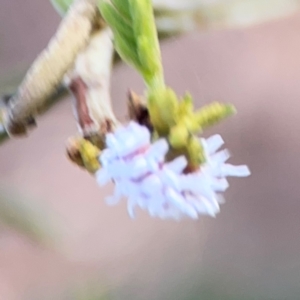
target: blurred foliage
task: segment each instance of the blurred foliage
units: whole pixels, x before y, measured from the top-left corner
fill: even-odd
[[[12,189],[4,188],[0,186],[0,221],[3,225],[13,229],[34,241],[44,245],[49,245],[53,244],[54,240],[57,236],[56,228],[53,217],[48,209],[35,203],[24,196],[12,191]]]
[[[76,287],[72,287],[70,292],[67,292],[67,297],[63,298],[66,300],[110,300],[111,298],[107,292],[106,292],[101,283],[96,283],[96,280],[93,280],[87,283],[82,283],[78,286]]]
[[[152,0],[154,8],[155,18],[158,33],[160,38],[166,38],[176,34],[202,29],[247,26],[270,20],[276,18],[285,16],[300,10],[300,0],[199,0]],[[13,71],[9,74],[5,73],[5,77],[0,76],[0,96],[7,94],[14,94],[25,73],[25,68],[19,68],[20,70]],[[69,6],[74,0],[50,0],[57,10],[62,15],[66,12]],[[62,86],[58,92],[50,97],[48,103],[54,103],[67,93]],[[0,143],[6,138],[6,134],[0,130]],[[114,3],[125,3],[129,1],[115,1]],[[126,46],[118,45],[124,50]],[[129,37],[127,31],[127,38],[132,37],[132,33]],[[125,26],[124,31],[129,26]],[[135,64],[140,62],[135,60]]]
[[[109,292],[106,292],[107,289],[103,287],[99,276],[89,274],[91,275],[86,275],[87,277],[80,279],[83,280],[79,282],[75,279],[70,281],[65,282],[61,285],[60,285],[55,289],[44,289],[40,287],[36,287],[36,288],[27,293],[25,297],[20,298],[20,300],[68,300],[113,300]],[[0,293],[0,299],[2,299]],[[4,299],[7,300],[12,300],[10,299]]]
[[[210,0],[153,0],[153,4],[155,9],[157,26],[160,32],[174,32],[176,31],[185,32],[201,28],[218,28],[254,25],[255,24],[288,15],[300,9],[300,0]]]
[[[160,33],[185,32],[199,28],[237,26],[251,25],[253,24],[289,14],[300,9],[300,0],[212,0],[152,0],[155,11],[157,27]],[[74,0],[50,0],[57,10],[62,15],[66,12],[69,6]]]

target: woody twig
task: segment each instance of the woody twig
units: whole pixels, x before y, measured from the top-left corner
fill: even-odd
[[[7,107],[5,125],[7,132],[11,135],[22,135],[26,134],[28,125],[28,120],[32,120],[32,117],[37,114],[48,98],[57,88],[66,72],[71,68],[78,54],[87,44],[93,31],[93,29],[100,17],[95,0],[76,0],[61,23],[55,35],[46,48],[37,58],[27,73],[16,94],[10,100]]]

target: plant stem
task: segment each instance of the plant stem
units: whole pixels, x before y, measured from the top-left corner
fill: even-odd
[[[10,99],[6,116],[6,122],[5,126],[7,131],[10,135],[22,135],[26,134],[27,128],[27,119],[38,112],[38,109],[43,106],[49,96],[53,93],[60,83],[64,75],[72,66],[77,55],[84,48],[88,42],[95,25],[100,18],[97,6],[95,0],[76,0],[65,17],[62,21],[55,35],[51,40],[46,49],[37,58],[27,73],[16,94]]]
[[[75,62],[74,68],[66,75],[65,82],[73,94],[74,98],[74,109],[79,129],[85,138],[95,137],[98,136],[100,140],[104,141],[105,134],[113,129],[117,126],[118,122],[112,110],[110,94],[110,79],[113,60],[114,47],[112,41],[112,31],[107,27],[101,28],[93,33],[89,43],[83,51],[78,56]]]

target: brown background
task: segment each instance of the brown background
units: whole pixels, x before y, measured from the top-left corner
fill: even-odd
[[[233,156],[232,163],[247,163],[254,174],[249,178],[231,180],[231,188],[226,194],[227,203],[222,207],[222,212],[215,220],[204,218],[198,221],[170,222],[151,219],[141,212],[133,222],[127,215],[124,203],[114,208],[107,207],[102,198],[111,191],[111,186],[101,190],[89,175],[73,166],[64,156],[65,140],[76,132],[69,98],[61,102],[39,120],[39,127],[27,139],[7,141],[0,149],[0,183],[38,202],[46,203],[56,216],[62,238],[57,251],[43,249],[10,232],[3,231],[0,237],[0,299],[65,299],[58,293],[75,282],[83,282],[95,276],[113,294],[113,299],[148,300],[178,299],[185,300],[241,300],[245,299],[272,300],[296,300],[300,298],[300,104],[300,14],[286,19],[254,27],[250,29],[201,32],[164,42],[162,49],[167,82],[180,93],[189,90],[194,96],[197,106],[215,100],[232,102],[238,109],[239,114],[207,133],[221,133]],[[47,1],[0,0],[0,80],[29,65],[55,31],[60,19]],[[129,86],[142,93],[143,84],[134,71],[122,64],[115,68],[112,80],[112,92],[115,111],[125,121],[125,94]]]

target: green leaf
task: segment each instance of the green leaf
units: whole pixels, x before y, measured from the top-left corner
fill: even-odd
[[[143,36],[151,39],[155,36],[156,32],[156,27],[155,27],[153,11],[151,1],[147,0],[139,1],[141,0],[129,0],[130,10],[133,22],[133,26],[135,33],[136,37]]]
[[[17,194],[11,190],[5,189],[0,186],[0,222],[8,227],[17,231],[33,240],[43,244],[49,245],[53,243],[57,233],[54,224],[53,215],[44,207],[40,207],[25,197]]]
[[[100,6],[102,15],[110,26],[113,31],[117,33],[121,36],[130,41],[135,44],[135,38],[133,30],[128,21],[124,19],[120,13],[111,5],[108,3],[104,2],[100,4]]]
[[[142,67],[137,53],[135,48],[135,44],[130,42],[131,41],[127,41],[123,38],[117,33],[114,34],[115,47],[117,51],[123,60],[130,65],[132,65],[140,72],[142,72]]]
[[[111,0],[114,6],[122,16],[123,17],[127,19],[127,20],[131,20],[131,14],[129,5],[129,1],[127,0]]]
[[[160,50],[153,12],[152,3],[150,0],[141,1],[133,0],[129,0],[131,12],[133,23],[133,29],[137,40],[137,44],[138,48],[137,51],[143,67],[143,72],[144,78],[150,88],[154,88],[160,83],[163,85],[164,80],[162,67]]]
[[[117,11],[112,5],[107,2],[100,2],[99,7],[102,15],[105,20],[110,26],[114,33],[114,37],[115,47],[117,51],[123,60],[129,64],[133,66],[139,71],[141,72],[142,69],[137,50],[136,40],[132,28],[129,24]]]
[[[141,74],[150,89],[156,88],[164,86],[164,82],[159,44],[156,29],[151,0],[113,0],[109,2],[105,0],[99,0],[99,8],[103,17],[115,34],[115,41],[116,49],[120,56],[129,64],[136,68]]]

